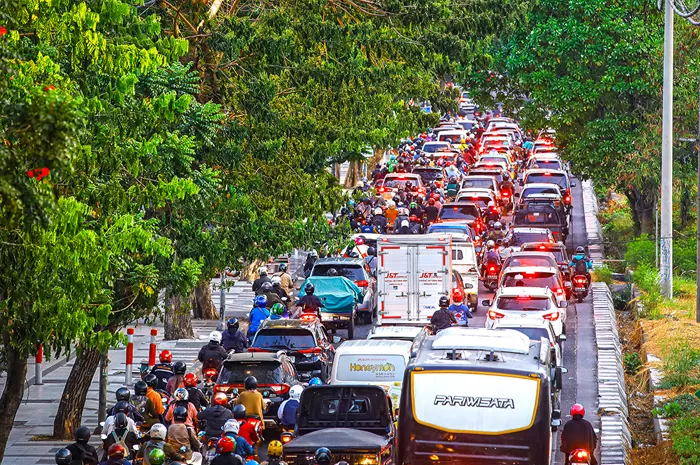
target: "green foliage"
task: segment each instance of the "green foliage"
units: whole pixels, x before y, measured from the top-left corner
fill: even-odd
[[[685,387],[694,384],[700,383],[700,348],[694,347],[686,340],[678,340],[666,350],[663,359],[664,378],[660,388],[665,389],[673,387]]]
[[[612,284],[613,280],[612,274],[613,272],[611,268],[607,264],[603,264],[603,265],[594,269],[592,275],[594,281],[602,282],[609,286]]]
[[[642,263],[633,273],[632,278],[633,283],[641,290],[640,300],[643,304],[645,315],[643,316],[653,319],[661,318],[660,307],[664,300],[660,290],[659,277],[659,273],[653,266]]]
[[[605,249],[608,256],[616,258],[622,258],[629,243],[634,237],[634,224],[630,210],[626,207],[612,208],[608,208],[602,209],[599,215],[601,223],[603,224],[602,229],[603,235],[605,239]]]
[[[669,418],[673,418],[679,416],[682,412],[681,406],[676,402],[668,402],[663,404],[659,407],[655,407],[652,411],[652,415],[656,417]]]
[[[641,265],[654,266],[656,259],[656,247],[653,238],[643,235],[628,243],[627,250],[624,255],[624,258],[628,265],[633,268],[637,268]]]
[[[686,414],[674,420],[671,425],[670,429],[670,433],[673,444],[673,450],[680,458],[681,465],[696,465],[700,463],[700,455],[698,451],[700,451],[700,415],[692,414]]]
[[[636,375],[642,365],[642,362],[638,352],[626,352],[623,357],[623,363],[625,371],[628,375]]]

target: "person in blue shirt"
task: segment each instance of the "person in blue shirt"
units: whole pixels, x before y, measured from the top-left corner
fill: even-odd
[[[267,299],[265,295],[257,295],[254,300],[255,307],[251,311],[249,315],[250,323],[247,333],[248,338],[251,339],[255,334],[264,320],[265,320],[270,316],[270,312],[266,307],[267,303]]]
[[[222,437],[229,437],[234,440],[235,446],[233,453],[239,455],[244,458],[250,457],[255,455],[255,450],[244,438],[239,435],[240,424],[237,420],[233,419],[228,421],[224,424]],[[217,445],[217,453],[218,451],[218,443]]]
[[[460,326],[468,326],[468,318],[474,318],[468,306],[463,303],[463,294],[458,291],[453,294],[453,302],[448,308],[456,317]],[[461,318],[457,318],[457,314],[461,314]]]
[[[574,269],[574,275],[585,274],[590,285],[591,280],[590,271],[593,267],[591,260],[586,256],[584,247],[580,246],[577,247],[575,255],[572,256],[569,266]]]

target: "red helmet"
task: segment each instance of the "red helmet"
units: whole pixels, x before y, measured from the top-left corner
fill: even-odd
[[[453,300],[455,303],[459,303],[463,302],[463,295],[462,291],[458,290],[455,290],[453,293]]]
[[[235,448],[235,444],[234,439],[228,436],[225,436],[218,440],[218,449],[220,453],[232,453]]]
[[[160,362],[164,363],[168,363],[172,362],[172,355],[170,351],[168,350],[163,350],[160,354],[159,358]]]
[[[117,443],[118,444],[113,444],[109,447],[107,455],[108,455],[108,458],[118,458],[116,459],[124,458],[126,453],[125,449],[122,445]]]
[[[409,218],[410,221],[413,222],[418,222],[419,220],[417,216],[415,215],[411,215]]]
[[[184,378],[184,383],[185,387],[195,387],[198,383],[198,377],[193,373],[187,373]]]
[[[216,405],[228,406],[229,401],[227,395],[223,392],[217,392],[214,396],[212,402],[215,406]]]
[[[446,163],[446,167],[447,165],[448,167],[453,165],[453,162],[451,161],[447,161]]]
[[[432,198],[431,197],[428,201],[428,204],[432,206],[436,205],[435,204],[435,200]]]
[[[573,417],[577,415],[585,416],[585,410],[583,406],[583,405],[577,403],[577,404],[572,405],[570,412],[571,416]]]

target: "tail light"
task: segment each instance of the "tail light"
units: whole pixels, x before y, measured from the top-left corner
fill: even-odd
[[[489,310],[488,313],[488,318],[494,320],[504,318],[505,316],[504,314],[493,310]]]
[[[212,378],[216,376],[218,374],[216,369],[211,368],[204,370],[204,376],[207,378]]]
[[[494,266],[490,266],[489,269],[490,272],[494,272],[496,271],[496,267]]]
[[[273,391],[274,393],[278,395],[282,395],[288,393],[291,387],[287,384],[272,384],[270,385],[264,385],[261,387],[266,387]]]
[[[552,321],[556,321],[559,319],[560,313],[558,312],[553,312],[543,315],[543,317],[545,320]]]
[[[293,439],[293,435],[292,434],[288,432],[284,432],[283,434],[282,432],[280,439],[283,444],[287,444],[288,443]]]
[[[299,353],[306,354],[320,355],[322,353],[322,349],[318,347],[313,348],[298,350]]]
[[[556,231],[552,231],[553,236],[554,235],[558,235],[560,233]]]
[[[585,277],[578,276],[574,278],[575,283],[580,284],[585,284],[587,280]]]
[[[556,295],[563,296],[564,294],[564,290],[559,288],[555,288],[557,289],[552,289],[554,293],[558,294]]]
[[[301,315],[300,320],[308,322],[313,321],[317,319],[317,315],[312,313],[305,313]]]
[[[572,200],[570,195],[568,194],[564,196],[563,200],[565,204],[570,205]]]
[[[227,394],[235,389],[243,388],[243,385],[215,385],[213,389],[214,392],[221,392]]]
[[[589,457],[589,453],[585,450],[581,449],[576,451],[573,455],[573,459],[579,461],[577,460],[581,460],[586,461],[583,463],[588,463]]]
[[[378,187],[377,190],[378,193],[382,193],[386,191],[387,190],[383,187]]]
[[[502,193],[501,191],[501,196],[504,197],[508,197],[510,196],[509,192],[505,191],[503,191]]]
[[[359,280],[353,282],[359,287],[367,287],[369,286],[369,282],[366,280]]]

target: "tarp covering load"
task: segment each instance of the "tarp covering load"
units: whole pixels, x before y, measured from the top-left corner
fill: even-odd
[[[350,312],[354,309],[357,302],[361,302],[363,298],[362,292],[359,287],[347,278],[338,276],[339,277],[309,277],[302,286],[299,297],[305,295],[304,289],[307,283],[312,283],[315,287],[314,294],[320,299],[324,306],[320,312]]]

